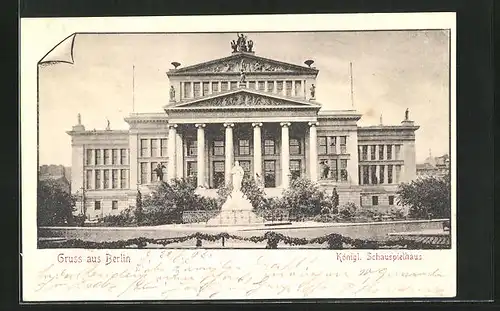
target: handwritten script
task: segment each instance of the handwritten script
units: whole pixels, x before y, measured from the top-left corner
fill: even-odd
[[[305,252],[300,255],[275,257],[264,254],[252,256],[241,256],[237,261],[233,258],[225,260],[223,254],[202,250],[196,251],[167,250],[158,252],[145,251],[132,257],[131,263],[120,265],[108,265],[96,263],[72,264],[47,263],[37,274],[34,291],[36,295],[42,297],[54,292],[76,298],[82,292],[92,293],[107,300],[149,299],[232,299],[297,298],[386,297],[439,297],[445,295],[448,275],[438,268],[432,268],[427,265],[414,266],[403,269],[401,265],[386,264],[382,266],[363,264],[340,265],[334,262],[327,262]]]

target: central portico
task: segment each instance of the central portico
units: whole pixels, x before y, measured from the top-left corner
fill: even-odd
[[[309,147],[311,141],[316,143],[316,131],[317,115],[320,105],[296,98],[290,98],[249,89],[244,83],[238,89],[180,103],[171,103],[165,107],[169,120],[169,137],[173,138],[172,146],[177,146],[176,139],[181,139],[184,149],[169,148],[168,159],[175,159],[177,151],[182,153],[182,170],[176,167],[176,161],[168,161],[167,179],[179,177],[196,177],[198,186],[208,188],[216,188],[230,181],[230,170],[237,159],[248,176],[260,176],[266,188],[287,187],[290,179],[306,174],[310,176],[317,176],[317,159],[315,146]],[[180,171],[185,172],[185,176],[176,176]]]

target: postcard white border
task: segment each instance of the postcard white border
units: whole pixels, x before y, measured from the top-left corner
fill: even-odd
[[[57,291],[41,296],[33,292],[35,279],[44,262],[54,260],[59,250],[36,250],[36,192],[37,168],[37,62],[59,42],[73,33],[86,32],[232,32],[237,30],[241,32],[250,31],[295,31],[358,30],[433,29],[450,29],[451,39],[450,88],[451,112],[452,222],[456,223],[456,102],[456,13],[392,13],[388,14],[334,14],[288,15],[206,16],[159,17],[68,18],[22,18],[20,24],[21,34],[20,38],[21,54],[21,88],[20,101],[21,105],[22,179],[22,268],[22,301],[63,300],[83,300],[88,299],[117,300],[107,295],[88,295],[84,293],[65,293]],[[456,226],[452,225],[452,250],[421,251],[426,257],[426,263],[435,265],[450,273],[447,288],[437,296],[454,297],[456,293]],[[279,259],[289,257],[292,251],[268,250],[256,250],[248,251],[248,260],[241,258],[241,250],[213,250],[214,259],[224,260],[228,258],[238,259],[244,268],[247,260],[249,265],[256,255]],[[310,256],[316,256],[326,263],[331,259],[329,252],[322,251],[306,250]],[[351,296],[325,292],[309,298],[338,298]],[[397,293],[380,292],[372,298],[400,297]],[[154,296],[132,296],[123,299],[154,299]],[[301,298],[276,295],[269,297],[263,295],[254,298]],[[402,297],[424,297],[419,293],[407,293]],[[194,297],[180,293],[175,299],[189,299]],[[228,293],[227,298],[245,299]]]

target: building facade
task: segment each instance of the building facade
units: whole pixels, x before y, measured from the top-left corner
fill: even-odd
[[[176,68],[166,72],[170,82],[170,99],[164,107],[165,113],[149,114],[132,114],[124,120],[130,125],[128,130],[86,130],[79,117],[78,122],[68,134],[72,136],[72,192],[81,194],[80,210],[92,218],[117,213],[126,207],[135,205],[138,190],[146,195],[157,181],[156,169],[160,163],[165,181],[175,178],[194,177],[202,194],[213,195],[218,187],[230,182],[230,172],[237,159],[247,175],[263,181],[267,195],[278,195],[296,177],[306,177],[317,182],[329,192],[335,187],[339,195],[340,204],[351,202],[366,208],[387,208],[396,205],[394,194],[398,183],[414,179],[416,175],[415,152],[415,131],[419,128],[409,118],[408,110],[400,125],[359,127],[356,122],[363,116],[354,110],[324,110],[321,103],[316,100],[316,80],[320,70],[310,66],[300,66],[258,56],[252,50],[251,42],[239,37],[237,43],[233,41],[233,52],[227,57],[180,68],[178,63],[172,63]]]
[[[448,155],[446,154],[442,156],[438,157],[434,157],[430,154],[428,158],[423,162],[425,163],[417,164],[416,167],[417,177],[421,178],[428,177],[433,177],[442,178],[450,173],[450,160]]]

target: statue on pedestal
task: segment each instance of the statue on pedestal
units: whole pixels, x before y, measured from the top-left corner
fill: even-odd
[[[244,172],[243,168],[239,165],[239,161],[235,161],[235,165],[233,168],[231,172],[232,178],[232,182],[233,188],[232,193],[240,192],[241,190],[242,182],[244,174]]]
[[[77,116],[78,121],[78,125],[81,125],[81,115],[79,112]]]
[[[174,86],[171,86],[170,91],[170,101],[175,101],[175,90]]]
[[[314,84],[313,83],[310,89],[311,94],[311,98],[314,99],[315,97],[315,88],[316,88]]]
[[[238,49],[238,45],[235,40],[232,40],[231,43],[231,47],[233,50],[233,52],[237,52]]]
[[[109,119],[107,119],[107,123],[106,130],[110,130],[110,123]]]
[[[163,179],[163,170],[165,167],[165,166],[159,163],[158,163],[157,167],[154,170],[157,176],[157,181],[161,181],[162,183]]]
[[[407,108],[405,112],[405,121],[408,121],[409,119],[409,109]]]
[[[247,44],[248,44],[248,52],[254,52],[252,51],[253,47],[253,41],[251,40],[249,40]]]

